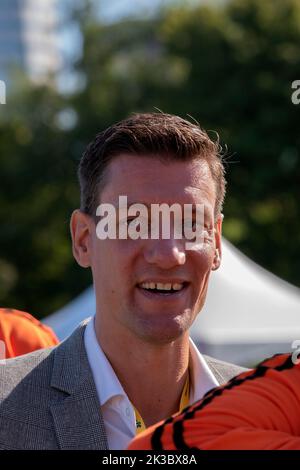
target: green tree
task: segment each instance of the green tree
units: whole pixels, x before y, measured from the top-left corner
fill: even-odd
[[[70,132],[61,129],[60,116],[69,106],[53,89],[43,87],[23,88],[13,97],[9,97],[6,115],[1,115],[0,136],[0,166],[1,170],[0,213],[1,226],[0,237],[0,287],[1,305],[27,310],[37,316],[43,316],[54,311],[66,302],[90,281],[87,271],[78,270],[72,257],[69,232],[69,215],[78,202],[75,159],[78,143],[70,136]]]

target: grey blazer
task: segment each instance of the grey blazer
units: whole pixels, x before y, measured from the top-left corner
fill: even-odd
[[[96,389],[86,353],[83,338],[86,322],[83,322],[66,340],[56,347],[36,351],[26,355],[0,362],[0,449],[30,449],[34,450],[61,449],[86,449],[103,450],[108,449],[106,434]],[[224,383],[245,369],[206,356],[207,363],[220,383]]]

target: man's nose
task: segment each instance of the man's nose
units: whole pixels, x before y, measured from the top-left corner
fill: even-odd
[[[177,240],[173,238],[168,239],[148,240],[144,250],[144,256],[146,261],[150,264],[154,264],[163,269],[170,269],[177,266],[185,264],[186,259],[185,248],[184,250],[183,240]]]

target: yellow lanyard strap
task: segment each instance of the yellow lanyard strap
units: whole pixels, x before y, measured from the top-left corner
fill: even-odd
[[[189,372],[182,392],[180,403],[179,412],[186,408],[189,404],[190,391],[190,387]],[[136,434],[143,432],[146,428],[145,424],[140,414],[137,409],[133,406],[135,412],[136,426]]]

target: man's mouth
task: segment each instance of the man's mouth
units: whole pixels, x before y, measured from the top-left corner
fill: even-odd
[[[187,287],[188,283],[189,282],[168,282],[162,283],[164,282],[146,281],[148,282],[143,282],[137,285],[137,287],[145,292],[156,294],[165,295],[173,295],[180,292],[181,291]]]

